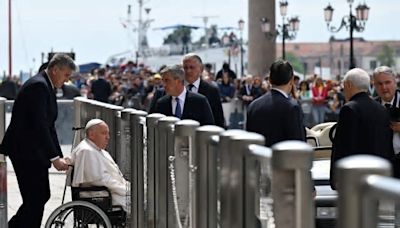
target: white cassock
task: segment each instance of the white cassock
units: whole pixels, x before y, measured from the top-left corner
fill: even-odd
[[[104,186],[108,188],[112,196],[112,204],[122,206],[124,210],[128,212],[128,202],[130,205],[130,191],[129,193],[130,182],[125,180],[118,166],[114,161],[108,152],[97,147],[93,142],[88,139],[84,139],[76,146],[72,152],[71,159],[72,163],[74,166],[74,174],[71,185],[74,187],[85,186]]]

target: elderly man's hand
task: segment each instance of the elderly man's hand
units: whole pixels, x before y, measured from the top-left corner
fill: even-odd
[[[59,171],[64,171],[68,169],[68,164],[69,164],[66,160],[62,158],[59,158],[57,159],[52,162],[54,167]]]
[[[391,122],[391,126],[390,124],[391,129],[395,132],[400,132],[400,122]]]

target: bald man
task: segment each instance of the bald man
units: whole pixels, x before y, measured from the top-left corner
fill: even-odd
[[[129,182],[125,180],[119,168],[110,155],[105,149],[107,146],[109,139],[109,129],[107,124],[101,119],[92,119],[87,124],[85,128],[86,132],[86,138],[79,143],[77,147],[73,151],[71,157],[71,162],[74,166],[74,174],[71,185],[74,187],[101,186],[107,187],[111,193],[112,197],[112,204],[121,206],[126,212],[128,208],[127,204],[129,199],[127,197],[131,195],[128,191]]]

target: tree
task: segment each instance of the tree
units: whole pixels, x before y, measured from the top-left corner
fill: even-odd
[[[177,28],[170,34],[165,38],[163,44],[181,44],[186,45],[191,42],[191,29],[186,27],[179,27],[181,28]]]
[[[382,47],[382,48],[377,57],[380,63],[380,65],[383,65],[391,67],[395,66],[395,52],[393,48],[387,43],[385,43]]]
[[[303,73],[304,71],[304,66],[300,59],[292,53],[288,52],[286,54],[286,60],[291,63],[291,64],[296,72]]]

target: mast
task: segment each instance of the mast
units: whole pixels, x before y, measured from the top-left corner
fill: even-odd
[[[9,76],[12,77],[12,20],[12,14],[11,16],[12,11],[11,4],[11,0],[9,0],[9,5],[8,10],[9,12],[8,17],[9,15],[8,22],[9,22],[8,29],[8,38],[9,40],[8,45],[9,43],[8,48],[9,66]]]

